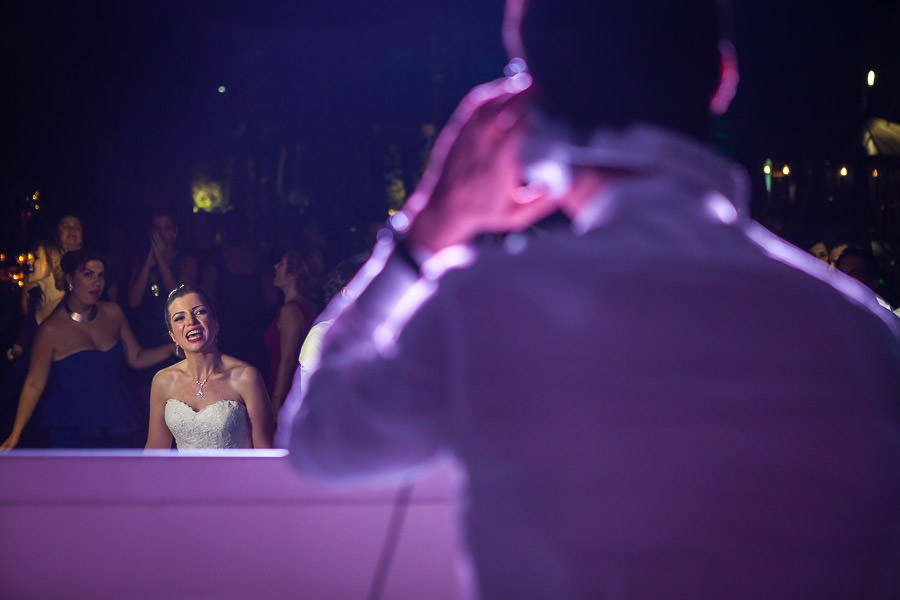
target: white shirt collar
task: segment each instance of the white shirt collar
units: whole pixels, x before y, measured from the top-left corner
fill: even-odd
[[[636,172],[637,178],[624,178],[622,186],[612,185],[584,208],[574,220],[573,226],[577,234],[596,227],[604,209],[604,205],[617,196],[621,188],[641,179],[640,175],[666,180],[699,190],[712,216],[728,224],[749,218],[749,178],[744,168],[728,160],[700,142],[654,125],[637,124],[621,132],[601,131],[594,135],[587,146],[577,146],[560,143],[554,152],[565,157],[571,165],[604,167]]]

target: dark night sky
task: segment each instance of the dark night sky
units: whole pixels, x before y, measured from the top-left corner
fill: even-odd
[[[501,0],[455,0],[451,3],[419,0],[339,0],[231,2],[105,2],[67,3],[17,0],[2,23],[4,165],[0,179],[3,202],[34,185],[61,206],[125,204],[150,179],[163,179],[190,168],[198,147],[210,144],[210,132],[236,121],[324,124],[442,120],[469,86],[500,74],[504,58],[499,39]],[[820,1],[737,0],[735,8],[736,35],[742,66],[742,85],[731,115],[721,124],[736,155],[747,163],[765,154],[788,157],[843,152],[859,125],[862,87],[867,67],[874,66],[896,100],[900,62],[895,46],[900,22],[896,0]],[[433,82],[426,65],[432,65],[442,78]],[[229,87],[224,97],[215,92],[219,83]]]

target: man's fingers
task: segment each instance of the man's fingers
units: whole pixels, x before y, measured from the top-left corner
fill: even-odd
[[[414,194],[407,201],[403,209],[414,215],[424,209],[431,199],[435,187],[443,177],[463,178],[455,184],[465,184],[467,177],[463,174],[470,171],[474,163],[480,170],[510,137],[524,128],[527,118],[525,100],[531,77],[523,74],[513,78],[502,78],[476,86],[462,100],[436,140],[425,172]]]
[[[525,100],[520,96],[514,96],[508,100],[492,120],[486,130],[486,134],[489,141],[495,144],[502,144],[511,138],[524,136],[530,127],[531,121]]]
[[[426,175],[430,171],[441,171],[443,162],[454,146],[470,144],[476,138],[483,135],[487,126],[503,109],[514,95],[506,89],[505,78],[478,85],[469,92],[458,105],[446,126],[441,131],[433,147]]]
[[[470,121],[491,121],[495,119],[503,112],[511,109],[516,110],[521,110],[523,101],[525,95],[524,90],[517,90],[511,91],[507,85],[507,80],[496,82],[496,87],[493,88],[495,95],[475,108],[471,116]]]
[[[468,93],[461,102],[451,121],[461,126],[472,122],[493,119],[509,102],[513,101],[530,87],[531,80],[529,75],[522,73],[512,78],[504,77],[477,86]]]

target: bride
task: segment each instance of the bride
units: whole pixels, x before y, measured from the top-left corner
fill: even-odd
[[[151,389],[149,433],[145,449],[171,449],[173,437],[178,448],[272,448],[274,421],[264,382],[256,368],[231,356],[223,355],[217,347],[218,321],[207,295],[200,288],[182,284],[169,294],[165,308],[165,315],[169,334],[186,359],[159,371],[153,378]]]

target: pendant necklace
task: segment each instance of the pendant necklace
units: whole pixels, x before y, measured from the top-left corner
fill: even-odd
[[[208,376],[201,382],[198,377],[195,381],[195,383],[200,386],[199,390],[197,391],[196,396],[197,398],[201,398],[204,396],[203,387],[207,382],[208,380]]]
[[[67,303],[63,302],[63,307],[71,320],[80,323],[84,323],[92,321],[96,317],[97,311],[97,304],[93,305],[89,311],[85,313],[81,313],[73,310],[69,307]]]

